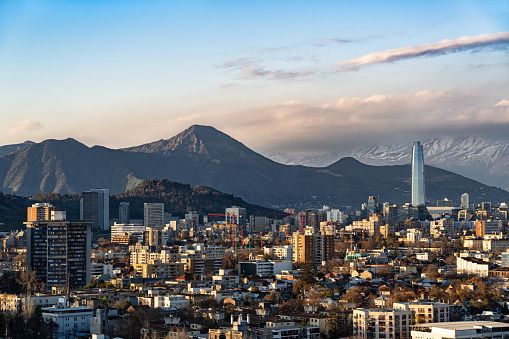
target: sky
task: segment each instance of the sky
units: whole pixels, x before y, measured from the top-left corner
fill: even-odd
[[[169,138],[193,124],[211,125],[262,153],[324,152],[351,147],[394,143],[439,136],[477,136],[509,140],[509,1],[282,1],[167,1],[93,0],[83,1],[7,0],[0,3],[0,145],[32,140],[74,138],[90,146],[97,144],[117,148]]]

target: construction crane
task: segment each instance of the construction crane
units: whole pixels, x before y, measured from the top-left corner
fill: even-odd
[[[234,256],[237,257],[237,243],[236,241],[237,215],[232,213],[224,214],[226,213],[209,213],[208,216],[217,217],[225,217],[225,221],[227,225],[230,225],[230,234],[231,238],[232,248],[234,251]],[[244,236],[242,231],[242,235],[240,240],[242,241]]]

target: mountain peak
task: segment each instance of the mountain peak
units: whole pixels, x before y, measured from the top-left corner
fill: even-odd
[[[247,149],[244,145],[226,134],[211,126],[201,125],[193,125],[169,139],[163,139],[153,142],[137,146],[124,149],[126,151],[150,153],[174,151],[203,154],[208,154],[212,155],[222,153],[225,151],[230,151],[238,150],[242,148]]]

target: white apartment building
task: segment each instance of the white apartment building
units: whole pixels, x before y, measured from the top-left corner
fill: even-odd
[[[177,261],[178,255],[167,250],[162,250],[155,252],[150,251],[150,247],[148,246],[135,245],[129,247],[130,255],[130,265],[143,264],[149,264],[157,262],[164,263],[173,263]]]
[[[410,339],[411,312],[406,310],[386,309],[370,309],[358,308],[353,310],[353,334],[355,338],[376,339]]]
[[[451,339],[460,338],[464,339],[485,338],[498,339],[509,338],[509,324],[507,323],[484,321],[466,321],[462,322],[456,322],[434,323],[415,325],[411,333],[411,339]]]
[[[291,245],[286,245],[282,246],[266,247],[264,249],[264,254],[280,260],[289,260],[291,261],[293,257],[293,246]]]
[[[42,316],[45,320],[54,322],[58,325],[57,336],[59,338],[65,338],[71,335],[75,335],[79,333],[88,333],[90,330],[90,322],[93,315],[93,308],[85,307],[67,307],[63,305],[66,303],[51,307],[42,308]]]
[[[189,302],[184,295],[162,295],[164,296],[158,295],[160,296],[153,296],[153,307],[155,308],[176,309],[180,309],[184,308],[189,307]]]
[[[145,226],[136,224],[124,224],[114,223],[111,227],[111,238],[112,242],[117,242],[117,239],[120,239],[127,235],[136,239],[138,243],[143,243],[143,237],[145,230]]]
[[[482,277],[488,277],[489,273],[489,262],[484,261],[476,258],[466,257],[457,257],[457,274],[469,274],[476,275]]]

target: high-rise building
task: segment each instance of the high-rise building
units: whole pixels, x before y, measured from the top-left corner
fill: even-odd
[[[51,213],[54,209],[53,205],[48,203],[34,203],[36,204],[32,204],[32,206],[27,208],[27,220],[28,222],[35,221],[46,221],[51,220]]]
[[[144,203],[144,225],[152,227],[161,228],[164,226],[164,203]]]
[[[108,230],[110,226],[109,215],[109,189],[92,189],[83,193],[80,203],[80,220],[92,223],[92,229],[99,232]]]
[[[228,224],[234,224],[238,225],[245,226],[247,222],[247,213],[245,208],[242,208],[237,206],[233,206],[225,209],[225,222]]]
[[[412,206],[421,206],[425,204],[425,192],[424,169],[424,162],[423,147],[420,141],[413,142],[412,157],[412,196]]]
[[[334,250],[334,235],[317,233],[313,227],[309,226],[304,229],[304,235],[297,231],[293,233],[292,242],[294,251],[293,254],[293,261],[297,263],[311,264],[318,266],[322,265],[327,261],[333,259],[335,251]]]
[[[370,214],[379,213],[379,205],[378,200],[376,196],[368,196],[367,209]]]
[[[45,221],[30,221],[25,223],[27,226],[27,250],[26,255],[27,263],[27,267],[34,271],[38,280],[43,281],[48,291],[54,288],[60,291],[66,290],[68,286],[72,289],[83,287],[90,282],[91,256],[91,242],[92,236],[91,227],[91,223],[85,222],[72,222],[64,220],[47,220]]]
[[[468,193],[464,193],[461,195],[460,202],[461,200],[460,204],[461,208],[467,210],[465,209],[469,209],[469,195]]]
[[[130,224],[130,203],[128,202],[120,202],[119,207],[119,223],[122,224]]]

